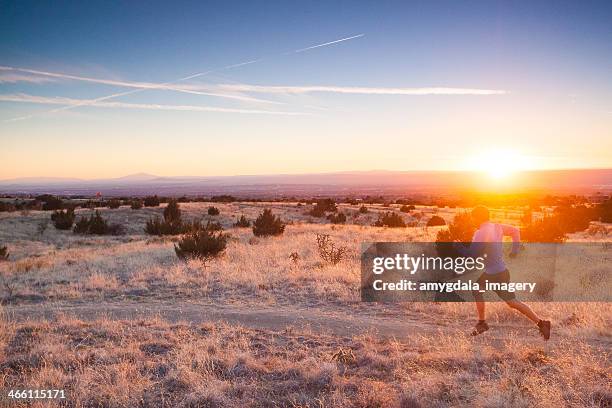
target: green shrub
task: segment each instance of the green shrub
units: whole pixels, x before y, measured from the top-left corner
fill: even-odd
[[[207,211],[208,215],[215,216],[219,215],[220,213],[219,209],[217,207],[211,206],[210,206]]]
[[[158,196],[156,195],[152,196],[149,196],[145,197],[144,202],[144,206],[147,207],[156,207],[160,205],[160,200]]]
[[[5,246],[0,246],[0,261],[7,261],[9,257],[9,253],[7,247]]]
[[[250,227],[251,223],[244,215],[241,215],[241,216],[234,225],[236,227],[242,228],[246,228]]]
[[[449,256],[454,257],[459,255],[454,246],[453,242],[470,243],[476,228],[472,220],[470,213],[464,212],[455,214],[453,221],[448,224],[448,229],[442,229],[437,232],[436,241],[436,249],[439,256],[445,257]]]
[[[181,223],[181,211],[179,205],[177,201],[173,199],[169,201],[163,212],[164,220],[169,223]]]
[[[42,210],[57,210],[62,209],[64,204],[62,200],[57,197],[48,195],[43,195],[42,198],[43,203]]]
[[[220,222],[212,222],[208,221],[206,226],[204,227],[207,229],[211,231],[221,231],[224,229],[223,228]],[[194,222],[194,226],[189,230],[195,230],[201,228],[199,225],[202,225],[198,223],[198,227]]]
[[[333,224],[344,224],[346,221],[346,215],[342,213],[334,214],[332,213],[327,216],[327,219]]]
[[[386,212],[381,216],[379,218],[374,224],[374,226],[380,227],[384,226],[394,228],[403,227],[407,227],[402,217],[398,214],[394,212]]]
[[[320,211],[327,212],[336,212],[337,208],[336,204],[334,200],[330,198],[325,198],[327,199],[320,199],[316,201],[316,205],[315,208],[319,208]]]
[[[416,209],[417,208],[413,205],[403,205],[400,207],[400,211],[406,213],[410,213],[411,211]]]
[[[152,235],[176,235],[184,233],[192,229],[193,225],[185,224],[182,222],[181,213],[178,202],[175,200],[170,200],[168,204],[164,209],[163,214],[163,221],[157,216],[147,221],[145,228],[145,232]]]
[[[213,202],[223,202],[227,203],[236,201],[236,198],[230,195],[217,195],[219,196],[215,196],[211,197],[210,201]]]
[[[74,227],[73,232],[78,234],[101,235],[121,235],[125,233],[124,227],[118,224],[109,224],[101,215],[99,211],[97,211],[88,218],[86,217],[81,217]]]
[[[446,225],[446,224],[445,220],[442,217],[435,215],[428,220],[426,225],[429,227],[432,226],[442,226]]]
[[[255,236],[275,236],[279,235],[283,233],[285,228],[285,224],[281,221],[280,217],[273,215],[271,209],[265,209],[257,218],[254,223],[253,228],[253,232]]]
[[[590,222],[598,219],[597,209],[587,207],[583,205],[579,205],[575,206],[560,206],[554,209],[554,217],[558,218],[557,221],[562,231],[566,233],[572,233],[586,230],[589,226]]]
[[[608,223],[612,223],[612,199],[608,199],[601,204],[598,209],[599,211],[599,216],[602,222]]]
[[[92,209],[98,207],[102,207],[103,205],[102,206],[103,203],[99,201],[89,200],[86,201],[80,204],[80,207],[86,209]]]
[[[138,199],[135,199],[131,201],[130,206],[131,209],[136,210],[140,209],[143,207],[143,203],[142,200]]]
[[[521,230],[521,239],[527,242],[558,243],[565,241],[566,237],[565,233],[560,223],[560,219],[556,216],[546,217],[540,220],[535,221]]]
[[[118,209],[121,205],[121,201],[117,199],[112,199],[108,201],[107,206],[110,209]]]
[[[476,228],[473,222],[470,213],[465,212],[455,214],[452,222],[448,224],[448,229],[438,231],[436,242],[459,242],[468,243],[472,241],[472,238]]]
[[[312,208],[307,214],[311,216],[320,218],[325,216],[325,212],[321,207],[317,206],[316,206]]]
[[[6,202],[0,201],[0,212],[11,212],[16,210],[16,209],[15,205]]]
[[[51,219],[53,222],[56,229],[63,230],[67,230],[71,229],[74,223],[75,217],[74,209],[71,208],[64,211],[60,210],[61,211],[56,211],[51,215]]]
[[[363,213],[368,213],[369,211],[367,207],[368,206],[362,205],[359,210],[359,213],[365,214]]]
[[[210,223],[206,227],[197,229],[188,233],[181,238],[175,246],[175,252],[178,257],[183,260],[194,259],[198,259],[203,261],[207,261],[222,254],[226,248],[228,236],[221,231],[215,230],[210,228]]]

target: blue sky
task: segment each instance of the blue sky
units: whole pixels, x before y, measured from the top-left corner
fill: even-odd
[[[1,153],[0,178],[34,176],[108,177],[143,171],[167,175],[202,175],[288,173],[381,169],[463,169],[488,152],[513,152],[505,156],[534,168],[611,167],[612,161],[612,4],[604,2],[271,2],[1,2],[0,9],[0,134],[4,146]],[[139,92],[62,110],[57,108],[140,88]],[[182,90],[150,88],[208,70],[216,72],[168,85]],[[357,38],[300,52],[295,50],[363,34]],[[228,69],[223,67],[254,60],[259,62]],[[90,82],[65,76],[90,77]]]

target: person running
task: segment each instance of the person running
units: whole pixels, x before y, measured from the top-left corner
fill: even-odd
[[[511,236],[513,242],[510,257],[513,258],[517,256],[520,246],[520,232],[518,228],[508,225],[490,222],[490,216],[488,208],[481,206],[477,206],[472,211],[471,215],[474,223],[479,227],[473,236],[472,243],[467,247],[463,245],[455,245],[456,249],[461,255],[475,257],[486,253],[485,270],[477,281],[480,289],[484,287],[487,281],[497,283],[510,283],[510,274],[504,262],[502,241],[504,236]],[[496,290],[497,295],[511,308],[518,311],[535,323],[544,339],[550,339],[551,322],[539,318],[528,305],[517,300],[514,293],[504,290]],[[489,329],[485,316],[485,304],[482,291],[473,291],[474,298],[478,315],[478,321],[472,333],[473,337],[482,333]]]

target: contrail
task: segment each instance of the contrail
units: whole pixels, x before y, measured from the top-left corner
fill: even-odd
[[[490,89],[468,88],[440,87],[406,88],[357,87],[321,86],[265,86],[241,84],[221,84],[216,87],[222,90],[273,94],[298,94],[322,92],[327,93],[357,94],[376,95],[492,95],[507,94],[506,90]]]
[[[10,83],[25,82],[34,83],[38,84],[43,83],[53,82],[54,80],[50,78],[35,76],[24,75],[15,73],[2,73],[0,76],[0,83]]]
[[[88,82],[130,88],[160,90],[167,90],[193,94],[240,100],[247,102],[253,102],[277,104],[282,104],[279,102],[238,95],[207,92],[181,87],[168,86],[175,82],[161,84],[142,82],[131,82],[80,76],[53,72],[43,71],[14,67],[0,66],[0,71],[14,71],[21,72],[54,78],[64,79]],[[125,93],[115,94],[119,96],[125,95]],[[178,81],[182,81],[190,78],[183,78]]]
[[[144,104],[117,102],[104,102],[97,100],[88,100],[58,97],[47,97],[24,94],[0,94],[0,101],[7,102],[29,103],[51,105],[66,105],[61,108],[54,110],[56,112],[61,110],[65,110],[67,106],[76,107],[85,105],[106,108],[116,108],[146,110],[192,111],[197,112],[214,112],[233,113],[256,114],[282,115],[295,116],[309,114],[304,112],[276,111],[245,109],[226,108],[207,106],[181,105]],[[22,118],[16,118],[8,121],[18,120]]]
[[[292,51],[292,53],[298,53],[302,52],[321,47],[327,46],[338,43],[358,38],[365,36],[366,35],[362,33],[357,35],[344,38],[333,41],[315,45],[300,49]]]
[[[76,107],[88,105],[123,96],[136,93],[141,92],[147,89],[154,89],[149,87],[143,87],[134,90],[105,96],[91,100],[83,100],[80,104],[70,105],[60,108],[38,114],[34,114],[22,117],[5,120],[6,121],[12,121],[28,119],[37,115],[57,112],[72,109]],[[175,83],[207,75],[214,72],[217,72],[242,66],[257,63],[265,59],[259,59],[246,61],[194,74],[172,81],[161,84],[154,84],[162,87],[166,87]],[[293,51],[293,53],[301,52],[316,48],[322,47],[357,38],[365,36],[365,34],[358,35],[344,38],[325,43],[312,46],[306,48]],[[38,73],[42,75],[46,74],[56,77],[61,74],[33,70],[19,69],[23,72]],[[18,70],[16,68],[0,66],[0,70]],[[67,75],[66,78],[71,77],[71,79],[77,79],[85,78],[71,75]],[[119,85],[124,81],[113,81],[113,85],[122,86],[128,85]],[[170,90],[178,90],[176,89],[166,88]]]

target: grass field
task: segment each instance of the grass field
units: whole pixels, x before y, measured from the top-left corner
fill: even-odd
[[[231,236],[224,255],[208,262],[179,260],[174,251],[175,238],[144,235],[145,222],[163,208],[101,210],[103,217],[126,226],[125,236],[84,236],[54,229],[49,212],[0,213],[0,244],[8,246],[9,261],[0,263],[4,315],[0,335],[0,387],[4,392],[0,404],[17,405],[4,397],[9,389],[65,388],[68,399],[64,406],[83,407],[183,406],[188,407],[276,406],[307,407],[549,406],[600,407],[612,405],[610,358],[612,309],[608,303],[533,303],[533,310],[553,321],[553,338],[545,343],[529,322],[498,303],[489,305],[490,332],[475,339],[467,335],[475,320],[472,304],[442,303],[372,304],[360,302],[360,243],[371,241],[433,241],[440,227],[424,227],[427,220],[435,213],[450,221],[459,209],[421,207],[403,217],[415,226],[404,228],[371,227],[380,212],[398,209],[371,205],[367,214],[359,214],[359,206],[340,205],[348,220],[346,225],[333,225],[305,214],[311,206],[288,203],[215,203],[221,213],[217,216],[205,215],[210,203],[181,203],[184,218],[219,221]],[[253,220],[266,206],[289,224],[281,237],[255,238],[250,228],[232,227],[241,214]],[[345,259],[333,266],[319,257],[316,234],[328,234],[335,244],[347,247]],[[517,225],[521,211],[501,209],[493,212],[495,218]],[[569,236],[573,241],[610,241],[608,233],[590,235],[585,232]],[[118,310],[140,310],[119,316]],[[218,308],[223,314],[204,314]],[[54,310],[48,316],[36,310]],[[78,209],[77,216],[93,211]]]

